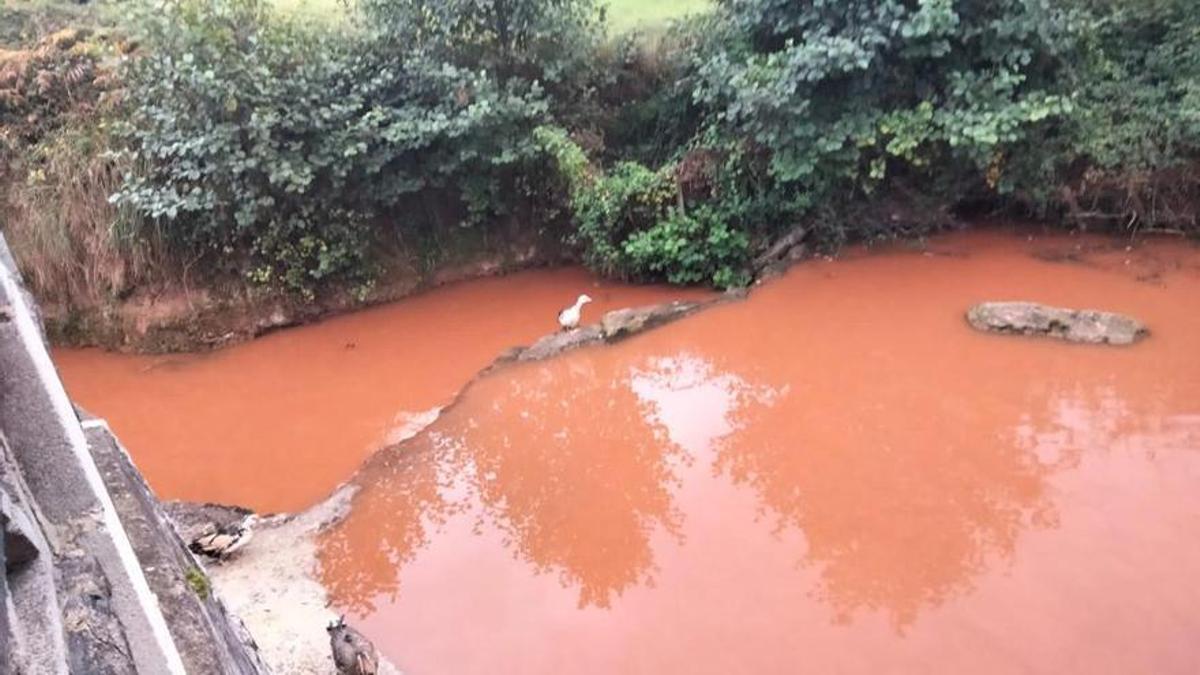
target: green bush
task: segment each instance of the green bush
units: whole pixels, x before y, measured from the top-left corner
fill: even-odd
[[[121,6],[137,48],[122,71],[125,88],[111,86],[99,52],[61,49],[61,68],[0,67],[0,152],[7,159],[61,126],[81,103],[123,93],[116,126],[122,157],[103,165],[129,168],[112,200],[121,214],[183,264],[309,295],[328,285],[368,283],[384,241],[418,242],[430,250],[464,230],[476,241],[544,227],[567,213],[573,224],[564,236],[592,269],[617,277],[727,286],[745,282],[749,258],[775,235],[804,221],[816,243],[833,247],[854,239],[913,235],[958,202],[1014,206],[1080,223],[1147,224],[1195,232],[1200,189],[1200,16],[1191,0],[718,0],[715,13],[692,19],[652,39],[629,37],[604,44],[604,16],[594,0],[360,0],[346,23],[307,25],[283,19],[262,0],[134,0]],[[912,217],[859,217],[903,194]]]
[[[604,64],[611,76],[601,82],[597,92],[597,110],[585,122],[595,127],[602,139],[600,158],[605,161],[635,161],[649,165],[659,165],[679,158],[699,129],[700,116],[691,94],[692,71],[690,57],[698,35],[691,30],[689,23],[681,23],[654,35],[631,34],[615,39],[604,53]]]
[[[681,209],[671,209],[667,216],[647,229],[633,233],[624,243],[623,252],[628,258],[630,267],[643,279],[664,279],[670,283],[688,285],[707,284],[720,288],[743,286],[748,282],[749,239],[744,232],[730,227],[717,210],[709,206],[701,206],[688,212]]]
[[[146,51],[128,67],[130,112],[124,132],[140,166],[115,197],[163,228],[180,251],[247,274],[254,281],[310,294],[327,282],[362,282],[372,274],[368,256],[376,230],[371,224],[407,195],[428,192],[459,194],[477,220],[503,208],[486,202],[487,191],[532,155],[531,128],[546,115],[547,105],[535,82],[523,91],[504,86],[488,74],[413,54],[388,52],[375,34],[336,31],[283,21],[257,0],[172,0],[161,6],[141,8],[135,22]]]
[[[842,205],[879,198],[898,182],[904,190],[940,197],[949,205],[962,200],[1018,203],[1048,215],[1064,209],[1076,224],[1093,217],[1109,223],[1161,223],[1195,229],[1197,191],[1193,188],[1200,135],[1200,16],[1191,0],[924,0],[849,0],[837,3],[766,0],[722,0],[719,13],[699,30],[711,37],[696,46],[695,100],[701,107],[710,136],[756,148],[768,157],[768,173],[758,177],[757,193],[774,202],[844,210]],[[848,224],[829,238],[864,235]]]
[[[1089,9],[1094,23],[1083,46],[1076,81],[1080,84],[1078,124],[1071,131],[1071,150],[1104,170],[1134,170],[1166,168],[1189,160],[1200,144],[1200,12],[1191,0],[1086,0],[1080,3]]]
[[[590,94],[596,67],[595,52],[604,33],[603,13],[594,0],[358,0],[362,27],[380,48],[413,59],[425,60],[477,72],[487,72],[507,92],[519,95],[535,93],[560,109],[575,107]]]
[[[1195,232],[1200,214],[1200,182],[1196,160],[1200,155],[1200,13],[1192,0],[1076,0],[1075,4],[1087,15],[1088,25],[1065,85],[1075,87],[1075,112],[1056,134],[1033,139],[1018,157],[1027,165],[1029,178],[1023,186],[1030,201],[1043,210],[1064,211],[1069,223],[1080,226],[1163,227]]]
[[[1071,112],[1072,99],[1055,84],[1063,65],[1062,54],[1075,43],[1075,13],[1049,3],[1020,0],[931,0],[917,3],[888,0],[848,0],[836,3],[765,0],[725,0],[706,30],[717,35],[698,56],[698,79],[694,94],[717,134],[762,148],[768,156],[772,189],[791,193],[812,204],[868,196],[893,174],[927,175],[931,172],[972,177],[1002,191],[1010,188],[1001,169],[1006,151]]]
[[[569,204],[576,230],[570,240],[581,249],[584,261],[591,268],[608,275],[629,276],[631,271],[624,249],[625,240],[634,233],[652,226],[666,215],[676,193],[670,173],[666,171],[654,171],[634,162],[621,162],[607,174],[593,166],[583,150],[561,128],[543,127],[535,130],[535,136],[543,149],[554,161],[565,178],[569,191]]]
[[[583,245],[584,259],[591,267],[607,274],[628,275],[628,265],[625,256],[625,241],[634,234],[657,223],[666,214],[675,194],[674,186],[668,171],[654,171],[634,162],[622,162],[614,167],[611,171],[592,180],[582,189],[573,192],[572,207],[576,220],[575,241]]]
[[[570,193],[570,206],[576,230],[572,240],[582,251],[583,259],[590,267],[605,274],[647,281],[665,281],[677,284],[711,284],[722,288],[743,285],[748,281],[749,238],[740,228],[731,224],[720,210],[704,204],[689,210],[677,179],[677,165],[669,164],[655,171],[635,162],[620,162],[605,173],[590,163],[582,150],[562,129],[542,127],[534,135],[566,177]]]

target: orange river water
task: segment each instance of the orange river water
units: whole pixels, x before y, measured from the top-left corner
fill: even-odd
[[[320,574],[336,606],[406,673],[1200,673],[1200,249],[1178,241],[1156,241],[1130,248],[1114,240],[982,231],[937,237],[923,247],[898,247],[802,264],[749,296],[626,341],[500,369],[476,381],[423,432],[366,459],[348,518],[320,536]],[[342,479],[409,414],[438,405],[499,347],[553,326],[553,310],[587,280],[575,272],[548,272],[473,283],[201,357],[159,361],[81,351],[56,354],[72,394],[111,420],[156,488],[169,495],[291,508]],[[962,319],[969,305],[987,299],[1020,299],[1130,313],[1150,325],[1151,337],[1124,349],[976,333]],[[630,289],[613,289],[613,305],[637,301]]]
[[[595,300],[584,308],[583,323],[594,321],[610,309],[704,295],[699,291],[600,283],[581,270],[539,270],[451,285],[398,302],[271,334],[250,342],[204,354],[161,356],[121,355],[94,349],[57,349],[53,355],[71,398],[95,414],[106,418],[160,498],[235,504],[266,512],[296,511],[316,503],[353,474],[364,459],[450,401],[458,390],[505,349],[532,341],[557,328],[557,311],[585,292]]]

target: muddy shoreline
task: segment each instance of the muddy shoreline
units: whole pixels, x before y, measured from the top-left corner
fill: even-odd
[[[257,642],[263,659],[276,673],[322,674],[335,672],[325,627],[338,616],[330,607],[325,589],[316,577],[316,540],[320,532],[346,515],[356,488],[346,484],[325,501],[300,514],[269,517],[255,527],[254,542],[232,560],[205,566],[214,591],[248,627]],[[381,673],[399,673],[398,669],[381,659]]]

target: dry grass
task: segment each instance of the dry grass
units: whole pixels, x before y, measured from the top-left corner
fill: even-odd
[[[103,121],[121,95],[119,84],[102,61],[106,44],[91,41],[91,31],[66,29],[47,35],[26,50],[0,50],[0,225],[29,284],[42,302],[88,307],[122,295],[145,278],[164,261],[151,253],[162,248],[130,236],[123,212],[108,201],[120,184],[128,161],[113,156]]]
[[[10,181],[3,196],[5,218],[2,227],[30,288],[42,301],[79,306],[92,306],[108,298],[119,297],[147,277],[152,269],[161,267],[152,242],[136,241],[122,232],[123,214],[108,199],[121,182],[121,163],[106,152],[102,133],[94,130],[66,128],[43,140],[34,154],[25,161],[24,176]]]

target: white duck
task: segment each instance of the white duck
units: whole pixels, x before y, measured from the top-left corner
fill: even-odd
[[[579,325],[583,305],[593,300],[587,294],[581,294],[573,305],[562,310],[557,317],[560,325],[563,330],[570,330],[575,328]]]

